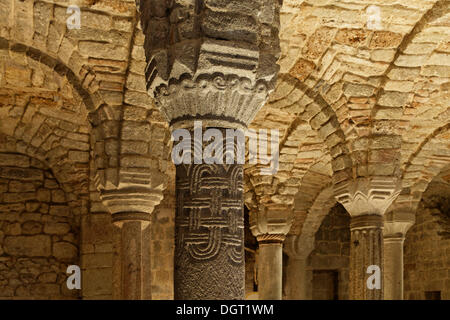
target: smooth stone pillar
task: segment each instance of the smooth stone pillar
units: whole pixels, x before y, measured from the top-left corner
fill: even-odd
[[[398,209],[393,212],[387,213],[385,217],[383,234],[384,240],[384,299],[389,300],[403,300],[403,274],[404,270],[403,259],[403,247],[406,234],[409,229],[415,222],[415,210],[412,209],[404,211]]]
[[[389,300],[403,300],[403,250],[404,237],[398,238],[384,238],[384,299]]]
[[[259,246],[258,267],[258,288],[259,300],[282,300],[282,253],[284,236],[280,237],[277,237],[273,235],[264,235],[258,237]]]
[[[289,256],[287,263],[286,273],[287,281],[286,285],[287,287],[287,300],[307,300],[307,266],[307,262],[305,258],[298,258]]]
[[[113,261],[113,277],[115,281],[113,283],[113,298],[123,300],[138,300],[151,299],[150,242],[149,244],[150,221],[144,220],[122,220],[118,221],[114,221],[115,243],[115,251]]]

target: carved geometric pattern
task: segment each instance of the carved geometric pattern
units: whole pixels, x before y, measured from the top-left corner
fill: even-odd
[[[175,224],[176,232],[175,238],[174,285],[175,299],[243,299],[245,290],[244,247],[243,177],[243,165],[237,164],[203,164],[182,164],[176,166],[176,194],[177,204]],[[225,137],[223,154],[225,156],[227,142]],[[192,148],[198,148],[193,141]],[[225,136],[225,129],[220,129]]]
[[[399,178],[388,176],[373,176],[369,178],[359,178],[355,180],[346,182],[339,185],[335,185],[334,190],[336,200],[344,206],[351,216],[356,216],[360,215],[373,214],[383,215],[387,209],[397,197],[401,191]]]
[[[179,165],[185,170],[177,170],[177,174],[182,171],[187,172],[185,177],[177,176],[177,216],[176,220],[177,232],[177,248],[187,250],[193,261],[198,261],[214,259],[219,252],[221,247],[225,246],[230,261],[237,264],[243,263],[243,231],[244,227],[243,212],[243,171],[242,166],[236,165],[201,164],[193,165]]]

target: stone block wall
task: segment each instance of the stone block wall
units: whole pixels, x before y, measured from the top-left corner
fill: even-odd
[[[69,197],[55,178],[52,172],[41,162],[25,155],[13,153],[0,153],[0,299],[59,299],[78,298],[79,294],[77,290],[68,290],[66,284],[67,276],[66,271],[68,265],[78,264],[79,230],[79,221],[73,214],[72,209],[68,202]]]
[[[327,287],[328,284],[319,283],[325,279],[331,280],[331,276],[325,275],[323,272],[327,271],[331,272],[336,270],[338,278],[338,299],[343,300],[348,299],[349,266],[350,250],[350,217],[344,208],[339,203],[330,210],[330,211],[323,221],[315,236],[315,248],[309,256],[308,261],[309,270],[307,275],[310,282],[310,287],[308,291],[311,293],[311,298],[317,298],[323,296],[323,292],[320,292],[320,288]],[[322,273],[316,272],[315,277],[313,275],[314,271],[322,271]]]
[[[438,294],[442,300],[446,300],[450,299],[450,238],[447,232],[450,227],[450,185],[437,182],[432,182],[423,196],[422,200],[416,213],[416,222],[407,233],[404,245],[404,299],[429,299],[428,295]]]

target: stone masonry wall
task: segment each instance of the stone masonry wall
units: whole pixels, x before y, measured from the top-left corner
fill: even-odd
[[[330,210],[330,211],[323,221],[315,236],[315,248],[308,258],[309,271],[308,272],[308,277],[311,281],[311,287],[309,291],[312,298],[321,295],[317,290],[326,286],[326,284],[317,282],[324,277],[316,277],[317,281],[312,281],[313,278],[312,271],[338,271],[338,299],[343,300],[348,299],[349,264],[350,252],[350,217],[344,208],[339,203]]]
[[[41,162],[25,155],[12,153],[0,153],[0,299],[58,299],[77,298],[79,293],[75,290],[68,290],[66,284],[67,276],[66,271],[68,265],[78,264],[79,224],[67,202],[67,195],[54,177],[51,171]]]
[[[404,248],[404,299],[426,299],[426,292],[440,292],[441,299],[446,300],[450,299],[450,238],[447,232],[450,228],[450,185],[437,182],[432,182],[424,194],[416,214],[416,222],[407,233]]]

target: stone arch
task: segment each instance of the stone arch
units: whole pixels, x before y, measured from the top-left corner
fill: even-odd
[[[257,116],[252,124],[252,128],[264,128],[267,124],[271,127],[281,130],[280,153],[280,172],[273,178],[258,176],[258,172],[252,169],[247,172],[255,173],[249,180],[257,181],[256,194],[274,192],[272,199],[278,198],[273,202],[293,203],[294,196],[297,192],[298,187],[294,181],[300,182],[303,176],[309,169],[307,162],[311,165],[324,154],[332,156],[331,165],[337,183],[348,176],[351,165],[351,159],[347,155],[348,151],[345,145],[345,138],[335,113],[333,109],[319,92],[315,92],[296,79],[289,75],[281,75],[277,85],[277,89],[270,99]],[[314,136],[314,143],[321,146],[325,145],[327,149],[321,151],[317,148],[311,146],[310,136]],[[305,164],[296,173],[294,167],[296,162]],[[309,135],[305,141],[298,135],[303,132]],[[299,150],[296,146],[305,142],[305,148]],[[284,195],[278,193],[279,189],[283,189]],[[265,201],[271,201],[270,197],[265,197]]]
[[[424,26],[445,13],[448,4],[443,1],[436,1],[425,6],[414,12],[408,7],[398,9],[380,5],[386,14],[392,14],[392,10],[403,14],[409,12],[411,16],[403,22],[399,15],[392,15],[393,21],[399,19],[403,25],[397,27],[403,34],[396,34],[390,31],[373,32],[362,28],[358,21],[358,17],[351,17],[351,10],[362,10],[368,5],[364,4],[350,8],[340,8],[324,5],[316,6],[308,2],[299,5],[290,2],[286,3],[282,11],[288,16],[283,20],[293,30],[287,30],[285,42],[289,43],[292,37],[292,43],[284,46],[290,48],[290,44],[297,49],[284,54],[284,58],[290,54],[299,54],[298,62],[294,64],[296,58],[292,58],[288,67],[283,68],[283,55],[281,61],[283,73],[289,73],[305,83],[307,87],[315,91],[320,91],[333,107],[343,130],[344,136],[351,159],[340,159],[340,165],[345,162],[348,169],[362,163],[357,175],[362,175],[370,173],[370,169],[363,164],[370,158],[372,162],[388,156],[388,154],[380,155],[376,149],[368,155],[364,155],[363,148],[353,145],[352,141],[359,136],[364,135],[374,127],[374,115],[379,108],[374,107],[383,96],[388,73],[390,72],[400,53],[398,46],[405,47]],[[330,34],[329,44],[321,43],[321,49],[317,56],[321,59],[320,66],[302,57],[309,49],[313,48],[314,36],[320,36],[320,32],[316,34],[322,24],[318,23],[313,24],[295,20],[303,14],[305,21],[316,16],[327,15],[333,12],[338,16],[336,20],[326,20],[323,35],[327,34],[326,27],[340,29],[336,34]],[[378,49],[374,53],[375,61],[383,61],[383,66],[371,66],[380,70],[374,70],[372,82],[366,80],[366,71],[358,70],[353,68],[364,61],[364,56],[357,57],[350,49],[363,44],[370,49]],[[296,38],[291,35],[295,30],[295,23],[306,24],[311,28],[297,31],[304,36],[301,41],[295,43]],[[360,106],[355,109],[363,109],[351,111],[362,125],[358,128],[349,122],[355,117],[346,114],[350,112],[347,106],[348,102]],[[383,143],[382,139],[376,141],[371,138],[356,142],[364,146]],[[378,121],[374,132],[379,133],[385,129],[387,121]],[[349,27],[343,29],[337,22],[343,18],[347,14]],[[356,87],[359,86],[362,91],[367,91],[367,96],[372,98],[363,100]],[[391,159],[398,159],[398,152],[391,152]],[[348,52],[342,51],[343,45],[348,45]],[[337,56],[348,54],[347,58],[343,60]],[[347,178],[352,177],[351,172],[347,172]],[[379,113],[387,112],[386,107]],[[349,100],[353,96],[357,97],[353,101]],[[408,26],[413,23],[413,30]],[[384,51],[384,43],[388,49]],[[379,81],[380,75],[384,80]],[[385,165],[384,171],[389,170]],[[319,10],[326,7],[326,11]],[[343,85],[346,81],[350,85]],[[342,94],[350,98],[345,99]],[[373,41],[369,45],[368,40]],[[389,50],[393,52],[388,54]]]
[[[332,208],[336,203],[333,194],[333,188],[329,185],[319,193],[315,199],[313,204],[309,209],[305,219],[301,226],[301,231],[298,238],[297,245],[300,249],[305,250],[305,253],[311,252],[314,248],[315,235],[321,224],[323,220]]]
[[[450,135],[449,133],[450,127],[450,123],[437,129],[423,141],[414,153],[410,157],[406,163],[403,175],[403,190],[397,199],[395,203],[391,206],[390,211],[401,210],[411,211],[415,212],[424,192],[433,178],[439,174],[441,170],[450,164],[450,153],[448,152]]]
[[[87,107],[94,107],[90,94],[85,90],[69,68],[57,60],[36,49],[8,41],[4,38],[0,38],[0,48],[7,51],[10,56],[5,62],[5,70],[2,69],[2,80],[5,85],[2,89],[2,93],[0,118],[4,119],[0,125],[0,132],[16,140],[21,152],[33,155],[49,164],[60,182],[63,183],[67,191],[74,191],[87,197],[88,189],[87,177],[89,173],[90,149],[90,135],[92,131],[88,118],[89,111]],[[16,62],[11,62],[13,55]]]
[[[51,155],[51,150],[47,151],[37,148],[29,148],[29,143],[4,134],[0,132],[0,152],[23,154],[41,161],[53,174],[62,188],[67,193],[72,193],[78,196],[72,199],[74,206],[82,207],[82,200],[87,200],[89,191],[88,170],[82,171],[70,170],[76,163],[71,163],[67,166],[63,164],[58,165],[57,159],[61,158],[55,153]],[[69,156],[66,152],[63,156]]]

